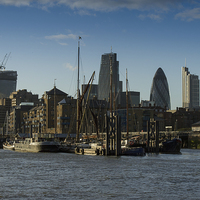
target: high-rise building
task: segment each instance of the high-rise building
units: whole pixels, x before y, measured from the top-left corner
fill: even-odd
[[[167,79],[162,69],[160,68],[159,67],[155,74],[153,80],[151,88],[150,97],[150,101],[156,102],[155,103],[155,105],[164,108],[166,107],[166,109],[171,109],[170,101],[170,97],[168,84]]]
[[[199,107],[199,77],[197,75],[191,74],[190,73],[187,67],[182,67],[182,107],[187,108],[192,108]]]
[[[93,84],[90,86],[89,84],[89,87],[84,96],[85,99],[87,99],[89,90],[90,90],[89,99],[93,99],[94,97],[97,98],[98,98],[98,85],[97,84]],[[87,87],[87,84],[82,84],[82,95]],[[91,86],[91,91],[90,89]]]
[[[98,89],[98,99],[101,100],[105,99],[107,102],[110,98],[110,75],[112,72],[112,93],[116,95],[116,97],[118,93],[121,92],[120,84],[119,77],[119,61],[117,61],[117,54],[115,53],[106,53],[108,54],[103,54],[101,58],[101,63],[99,76]],[[112,62],[112,65],[110,63]],[[111,67],[111,65],[112,66],[112,70]]]
[[[12,92],[16,91],[17,77],[17,71],[5,70],[0,69],[0,98],[4,98],[9,97],[9,96]]]

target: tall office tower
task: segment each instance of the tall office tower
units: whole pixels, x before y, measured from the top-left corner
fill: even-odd
[[[171,109],[170,100],[169,89],[167,79],[162,69],[160,68],[159,67],[155,74],[153,80],[151,88],[150,97],[150,101],[156,102],[155,103],[155,105],[164,108],[166,107],[166,109]]]
[[[182,107],[187,108],[192,108],[199,107],[199,79],[197,75],[190,74],[190,73],[187,67],[182,67]]]
[[[0,98],[4,98],[9,97],[9,96],[12,92],[16,91],[17,77],[17,71],[3,70],[2,69],[0,65]]]
[[[114,98],[114,94],[118,97],[121,95],[117,95],[120,91],[121,93],[121,88],[120,88],[122,83],[120,83],[119,78],[119,61],[117,61],[117,54],[115,53],[109,53],[107,54],[103,54],[101,58],[101,63],[99,76],[98,89],[98,99],[101,100],[105,99],[107,102],[110,98],[110,69],[111,69],[110,65],[110,61],[112,61],[112,90],[113,96]],[[117,98],[117,101],[115,102],[119,103]]]
[[[90,85],[84,96],[85,99],[87,99],[89,90],[90,90],[89,99],[93,99],[94,97],[98,99],[98,85],[96,84],[92,84],[91,86],[91,90],[89,89],[90,87]],[[85,90],[87,86],[87,84],[82,84],[82,95]]]

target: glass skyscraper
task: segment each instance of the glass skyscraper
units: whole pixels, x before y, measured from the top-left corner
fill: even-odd
[[[118,92],[121,92],[119,77],[119,61],[117,61],[117,54],[115,53],[106,53],[108,54],[103,54],[101,58],[101,63],[99,75],[98,90],[98,99],[101,100],[106,99],[104,100],[108,101],[110,97],[110,62],[112,59],[112,93],[117,95]]]
[[[156,106],[161,106],[159,107],[165,108],[166,106],[166,109],[171,109],[170,99],[169,90],[167,79],[162,69],[160,68],[159,67],[155,74],[153,80],[151,88],[150,97],[150,101],[154,101]]]
[[[17,77],[17,71],[5,70],[0,70],[0,98],[4,98],[9,97],[9,96],[12,92],[16,91]]]

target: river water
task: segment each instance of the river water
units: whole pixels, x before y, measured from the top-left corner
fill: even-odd
[[[180,155],[166,154],[148,154],[143,157],[127,157],[123,156],[117,157],[113,156],[109,157],[103,156],[78,155],[65,153],[23,153],[7,150],[0,149],[0,199],[77,199],[95,199],[160,199],[174,200],[179,199],[200,199],[200,150],[182,149]]]

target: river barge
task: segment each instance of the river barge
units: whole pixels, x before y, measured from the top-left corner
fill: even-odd
[[[52,141],[36,140],[35,140],[32,138],[25,138],[25,140],[21,141],[15,141],[14,146],[15,151],[32,152],[59,152],[59,148],[60,144],[58,142]]]

